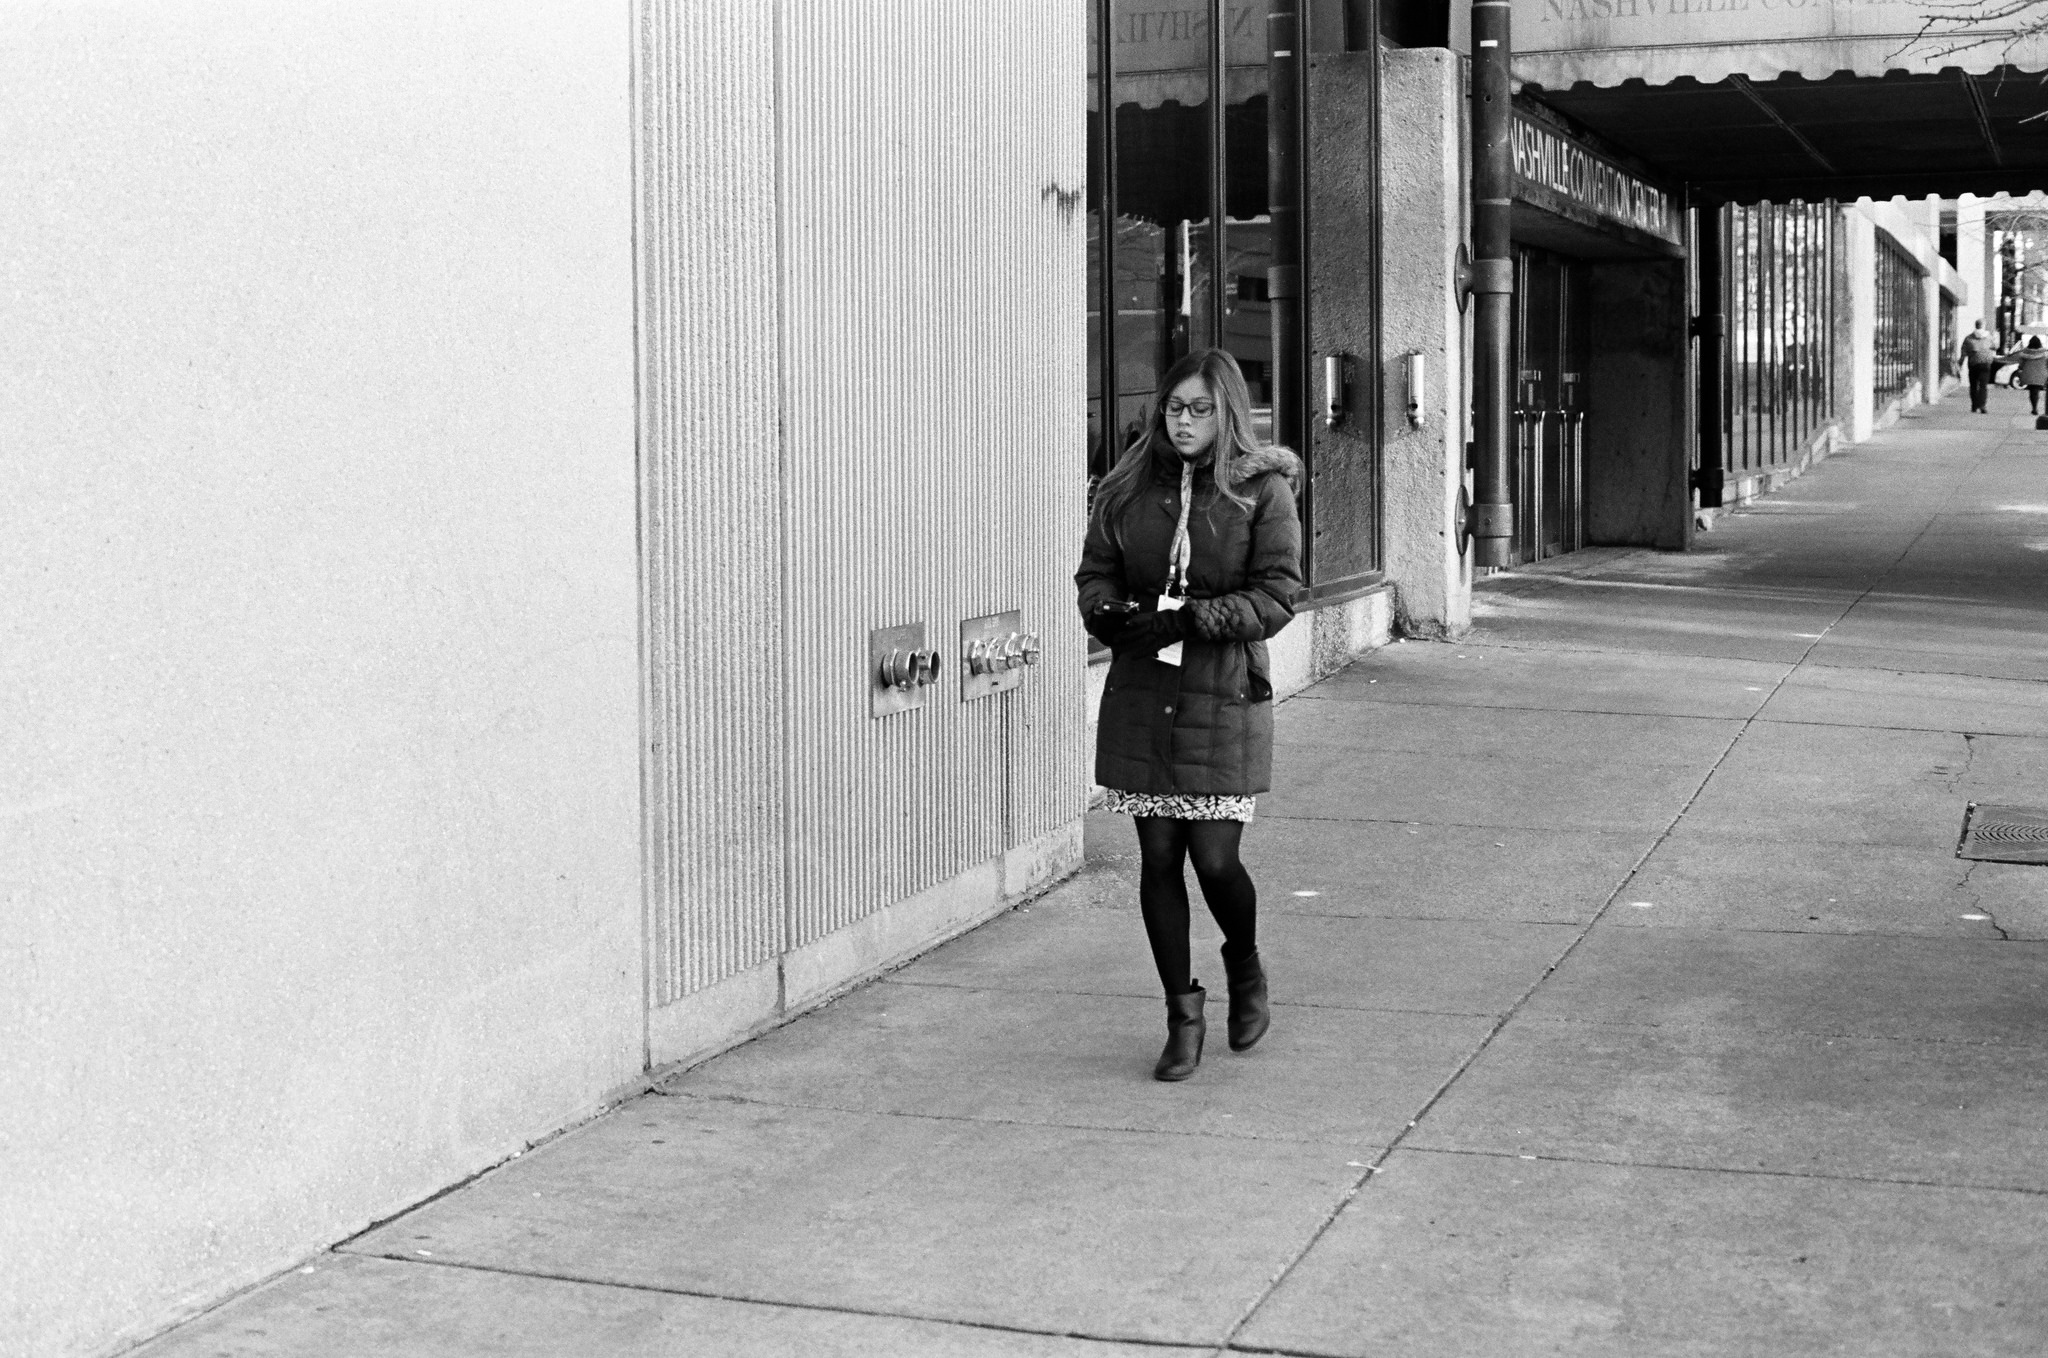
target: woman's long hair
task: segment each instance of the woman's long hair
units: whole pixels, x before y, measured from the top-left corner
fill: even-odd
[[[1222,495],[1241,508],[1249,509],[1253,502],[1236,491],[1233,469],[1237,457],[1257,451],[1248,388],[1237,361],[1225,350],[1209,349],[1189,353],[1169,367],[1160,380],[1147,427],[1097,485],[1093,512],[1107,521],[1117,515],[1148,486],[1158,465],[1177,469],[1180,459],[1168,432],[1165,403],[1175,388],[1190,377],[1202,377],[1217,405],[1217,431],[1211,453],[1214,482]]]

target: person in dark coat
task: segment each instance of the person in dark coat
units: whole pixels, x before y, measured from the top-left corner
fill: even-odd
[[[2019,367],[2018,378],[2028,391],[2031,411],[2036,414],[2041,413],[2041,402],[2044,389],[2048,389],[2048,348],[2044,348],[2040,334],[2029,337],[2026,345],[2000,357],[2000,361],[2016,361]]]
[[[1253,817],[1256,794],[1270,788],[1273,719],[1268,640],[1288,625],[1302,582],[1294,484],[1301,466],[1293,451],[1255,443],[1247,385],[1235,360],[1221,349],[1190,353],[1163,375],[1148,428],[1099,484],[1076,581],[1079,608],[1089,631],[1113,653],[1100,711],[1094,778],[1107,789],[1109,808],[1133,816],[1141,852],[1140,908],[1168,1007],[1168,1038],[1154,1073],[1161,1080],[1184,1080],[1199,1064],[1206,1029],[1203,988],[1191,974],[1185,863],[1191,858],[1204,898],[1223,933],[1231,1050],[1248,1051],[1270,1025],[1267,985],[1256,937],[1256,889],[1238,854],[1243,828]]]
[[[1985,413],[1988,409],[1988,392],[1994,367],[1998,357],[1996,344],[1984,326],[1983,319],[1977,319],[1973,330],[1962,340],[1961,355],[1967,370],[1972,413]]]

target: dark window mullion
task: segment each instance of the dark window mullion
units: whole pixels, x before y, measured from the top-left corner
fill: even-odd
[[[1208,75],[1210,111],[1208,208],[1209,212],[1210,292],[1208,348],[1224,348],[1227,295],[1227,159],[1226,155],[1227,95],[1225,60],[1227,49],[1227,0],[1210,0],[1208,31]]]
[[[1114,466],[1121,456],[1121,379],[1117,340],[1119,313],[1117,254],[1118,235],[1116,106],[1114,100],[1114,41],[1113,0],[1096,0],[1097,68],[1097,154],[1101,173],[1098,200],[1098,308],[1100,320],[1098,381],[1105,466]]]

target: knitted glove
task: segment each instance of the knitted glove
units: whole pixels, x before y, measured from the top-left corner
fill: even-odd
[[[1185,639],[1185,610],[1137,613],[1110,643],[1114,655],[1121,656],[1130,653],[1153,655],[1166,646]]]
[[[1258,640],[1264,630],[1257,612],[1242,594],[1230,594],[1218,598],[1190,600],[1183,611],[1189,615],[1188,626],[1191,634],[1212,642]]]

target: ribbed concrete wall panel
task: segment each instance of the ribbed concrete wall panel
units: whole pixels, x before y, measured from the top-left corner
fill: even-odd
[[[782,548],[778,426],[774,13],[770,5],[708,5],[689,0],[650,0],[640,14],[640,235],[643,551],[647,581],[647,841],[652,999],[661,1004],[772,957],[786,946],[784,858],[786,792],[780,734],[787,723],[779,671]]]
[[[801,943],[944,880],[1078,814],[1081,804],[1080,633],[1072,618],[1070,577],[1081,531],[1084,475],[1082,238],[1084,9],[1066,5],[1019,24],[1013,10],[927,3],[789,5],[781,31],[785,417],[787,434],[791,943]],[[1014,695],[971,704],[958,701],[957,628],[961,618],[1011,608],[1047,638],[1047,659]],[[947,676],[924,710],[876,721],[867,717],[866,638],[870,628],[921,619],[948,660]]]

